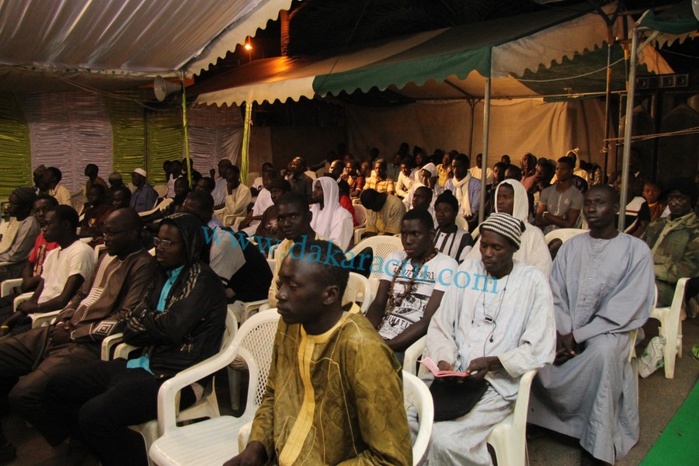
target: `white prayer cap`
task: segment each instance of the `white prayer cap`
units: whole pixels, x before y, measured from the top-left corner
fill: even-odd
[[[147,173],[144,169],[140,168],[137,168],[133,170],[133,173],[136,173],[144,177],[144,178],[147,177]]]

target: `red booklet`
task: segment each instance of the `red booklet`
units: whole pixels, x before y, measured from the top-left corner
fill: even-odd
[[[435,377],[468,377],[471,375],[469,372],[447,371],[441,371],[431,358],[427,357],[419,361],[420,364],[422,364],[430,370]]]

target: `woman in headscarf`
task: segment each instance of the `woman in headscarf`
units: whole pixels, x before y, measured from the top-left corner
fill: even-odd
[[[343,250],[347,250],[353,234],[353,222],[351,214],[339,204],[339,188],[337,182],[333,179],[329,177],[322,177],[314,181],[312,198],[314,203],[310,209],[312,214],[311,226],[317,235],[331,240]]]
[[[525,229],[521,237],[521,245],[518,251],[513,256],[514,260],[539,268],[548,278],[552,265],[551,256],[546,244],[544,236],[541,230],[528,223],[529,211],[529,205],[527,193],[523,185],[519,181],[508,179],[499,183],[495,191],[495,212],[502,213],[507,213],[520,220],[524,223]],[[480,237],[466,259],[481,259]]]

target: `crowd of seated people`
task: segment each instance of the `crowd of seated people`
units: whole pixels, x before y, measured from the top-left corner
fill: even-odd
[[[330,153],[323,175],[310,172],[304,158],[294,157],[282,173],[266,164],[254,192],[242,182],[240,169],[229,161],[218,163],[218,177],[196,175],[193,166],[177,161],[167,164],[167,209],[143,216],[161,201],[140,167],[132,172],[133,193],[116,173],[109,176],[109,188],[89,164],[82,216],[50,194],[60,192],[60,171],[40,166],[35,173],[36,187],[15,189],[5,212],[10,216],[0,247],[22,251],[22,258],[0,268],[7,278],[22,278],[22,284],[0,303],[0,383],[11,412],[27,420],[54,446],[70,437],[82,440],[103,464],[146,464],[144,444],[128,427],[157,417],[157,390],[165,379],[217,352],[223,333],[226,304],[267,300],[270,307],[279,309],[287,332],[300,331],[301,339],[274,356],[270,384],[293,379],[304,341],[320,345],[313,335],[329,335],[353,323],[359,332],[373,332],[368,341],[382,346],[373,360],[341,361],[338,366],[358,374],[376,362],[376,372],[385,374],[390,400],[403,398],[393,378],[407,348],[425,336],[425,352],[441,370],[467,373],[473,381],[487,380],[487,388],[470,411],[435,423],[428,460],[437,464],[492,464],[485,442],[495,425],[512,412],[521,375],[538,369],[532,388],[529,423],[579,439],[584,459],[611,464],[624,458],[639,439],[637,395],[628,358],[632,331],[646,325],[657,285],[660,305],[669,305],[679,278],[699,276],[699,225],[695,210],[699,194],[694,180],[678,179],[661,186],[646,179],[630,234],[616,231],[620,194],[570,153],[554,162],[528,153],[516,167],[506,155],[482,176],[465,153],[437,150],[430,156],[417,146],[411,155],[402,145],[389,166],[376,150],[362,163],[348,154]],[[317,458],[325,444],[350,444],[337,459],[376,454],[380,449],[369,436],[358,440],[346,433],[315,443],[306,439],[290,453],[289,436],[273,435],[282,419],[294,419],[311,406],[292,402],[293,395],[267,392],[272,401],[259,409],[244,458]],[[366,211],[363,236],[399,235],[403,249],[386,256],[365,320],[356,307],[339,306],[337,294],[346,286],[346,264],[318,263],[309,247],[318,247],[325,256],[350,250],[357,224],[355,207]],[[98,362],[100,341],[122,331],[126,342],[145,348],[128,361]],[[554,258],[543,235],[559,228],[579,228],[583,225],[589,230],[559,245]],[[417,425],[411,409],[395,419],[397,442],[410,442],[405,433]],[[687,314],[698,312],[699,279],[687,284]],[[60,310],[52,325],[31,329],[31,316]],[[0,459],[15,457],[15,447],[0,434]],[[34,293],[14,311],[11,299],[27,290]],[[182,392],[180,407],[193,404],[200,392]],[[386,452],[402,465],[406,445]],[[183,344],[197,349],[186,359],[174,357]],[[308,427],[317,431],[328,426],[311,414]],[[324,397],[328,388],[313,378],[315,396]],[[442,383],[424,369],[421,377],[428,385]],[[91,247],[100,241],[106,250],[97,261]],[[480,224],[481,191],[489,201]],[[350,261],[349,270],[367,275],[365,269]],[[227,216],[241,219],[232,227],[221,222]],[[306,314],[298,305],[313,302]],[[81,235],[95,239],[90,244],[80,241]],[[232,307],[240,319],[242,307]],[[276,260],[272,270],[265,258]],[[382,402],[368,400],[374,409]]]

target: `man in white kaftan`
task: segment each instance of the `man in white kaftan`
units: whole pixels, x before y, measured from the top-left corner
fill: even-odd
[[[654,284],[653,261],[648,247],[640,240],[616,230],[614,216],[619,207],[615,191],[606,185],[597,185],[585,194],[583,212],[590,226],[590,233],[576,236],[563,244],[554,262],[550,282],[554,298],[559,358],[562,354],[568,359],[542,369],[533,382],[528,422],[580,439],[582,448],[596,459],[609,463],[622,459],[637,442],[639,437],[639,424],[636,379],[628,358],[630,350],[630,332],[641,327],[647,320],[654,301]]]
[[[512,256],[519,245],[522,226],[520,221],[507,214],[494,214],[480,226],[482,236],[481,249],[483,260],[467,260],[458,268],[438,310],[433,317],[427,332],[426,351],[428,356],[439,365],[440,369],[472,372],[472,377],[484,377],[490,385],[481,399],[469,413],[456,419],[434,423],[428,459],[430,465],[491,465],[492,461],[487,449],[486,440],[495,425],[503,420],[512,412],[517,395],[520,376],[528,371],[540,368],[554,359],[555,339],[552,296],[545,276],[535,268],[512,260]]]

